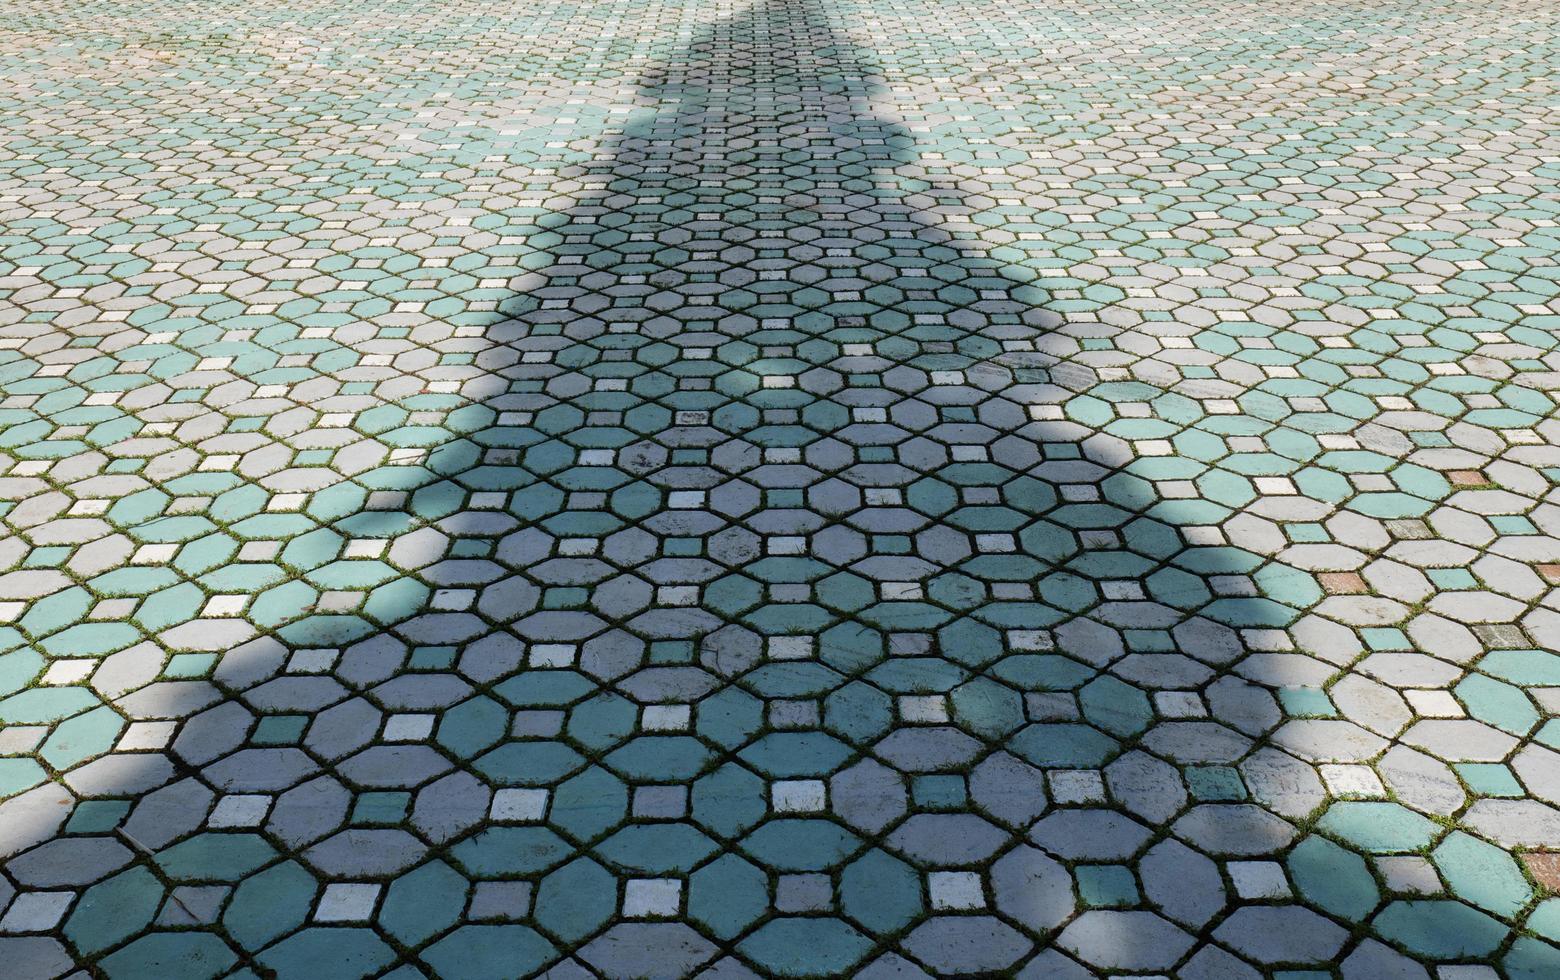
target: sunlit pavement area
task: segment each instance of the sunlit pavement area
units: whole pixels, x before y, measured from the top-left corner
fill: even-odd
[[[3,2],[0,62],[0,973],[11,978],[490,978],[1006,975],[1405,980],[1560,978],[1560,802],[1560,77],[1560,7],[1525,2],[1044,0],[367,0]]]

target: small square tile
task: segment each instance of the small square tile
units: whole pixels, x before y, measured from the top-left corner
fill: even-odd
[[[810,729],[818,727],[821,721],[821,715],[817,701],[811,700],[778,700],[769,702],[768,715],[770,726],[781,729]]]
[[[172,739],[177,727],[177,722],[132,722],[123,733],[115,747],[117,751],[151,751],[165,748]]]
[[[936,774],[915,777],[912,782],[912,794],[916,805],[921,808],[931,810],[948,810],[960,808],[967,802],[967,792],[964,777],[958,775]]]
[[[167,926],[187,926],[208,925],[216,922],[220,915],[222,906],[231,891],[230,886],[220,885],[182,886],[173,889],[157,917],[157,924]]]
[[[474,886],[467,917],[474,921],[513,920],[524,918],[528,913],[531,901],[532,883],[524,881],[481,881]]]
[[[413,742],[426,740],[432,732],[436,717],[430,714],[398,714],[392,716],[385,722],[383,739],[390,742]]]
[[[360,794],[355,802],[350,818],[350,823],[357,826],[372,825],[382,826],[399,824],[405,819],[411,798],[410,793],[377,791]]]
[[[1369,587],[1363,578],[1357,572],[1324,572],[1317,575],[1319,583],[1328,594],[1348,595],[1368,593]]]
[[[1116,865],[1079,865],[1074,871],[1080,897],[1087,907],[1130,907],[1139,903],[1140,895],[1135,879],[1130,868]]]
[[[937,724],[946,723],[949,719],[946,698],[940,695],[913,695],[898,697],[899,714],[905,723]]]
[[[536,644],[529,649],[529,662],[532,667],[544,669],[556,669],[569,667],[574,664],[577,654],[577,648],[571,644]]]
[[[110,832],[122,822],[131,808],[131,802],[123,800],[84,800],[76,806],[65,826],[65,832],[73,834],[101,834]]]
[[[831,879],[824,874],[790,874],[779,876],[777,880],[775,906],[779,912],[818,912],[831,910],[833,905],[833,891]]]
[[[1499,980],[1499,975],[1494,968],[1486,965],[1445,965],[1438,967],[1436,975],[1437,980]]]
[[[277,746],[294,745],[299,742],[310,720],[306,715],[269,715],[261,718],[249,738],[253,744],[267,746]]]
[[[1443,885],[1433,864],[1426,858],[1413,855],[1398,856],[1379,856],[1374,859],[1374,864],[1381,875],[1389,892],[1396,894],[1417,895],[1433,895],[1443,892]]]
[[[53,686],[63,686],[76,684],[88,677],[98,665],[96,660],[84,659],[63,659],[54,661],[39,679],[37,683]]]
[[[891,656],[904,657],[914,657],[930,655],[933,647],[932,637],[923,633],[891,633],[889,637],[889,652]]]
[[[986,904],[980,873],[968,871],[935,871],[928,874],[928,885],[932,906],[936,910],[963,910],[984,908]]]
[[[1105,802],[1106,797],[1105,783],[1102,774],[1096,770],[1053,770],[1047,774],[1052,801],[1058,804],[1079,804]]]
[[[1386,797],[1386,791],[1379,777],[1371,767],[1364,765],[1336,764],[1321,764],[1319,770],[1323,781],[1332,795],[1342,797],[1378,799]]]
[[[0,755],[12,755],[32,752],[48,735],[50,730],[48,726],[20,726],[0,726]]]
[[[777,660],[789,660],[806,659],[813,656],[814,648],[814,639],[809,636],[776,636],[768,638],[768,657]]]
[[[626,883],[623,904],[623,915],[628,918],[669,917],[677,915],[680,905],[682,882],[676,879],[632,879]]]
[[[297,650],[288,661],[288,673],[315,674],[328,672],[335,664],[340,655],[338,650],[326,648],[308,648]]]
[[[1283,868],[1279,863],[1268,861],[1232,861],[1227,864],[1227,871],[1239,897],[1250,900],[1279,899],[1290,897],[1291,891]]]
[[[1026,712],[1030,720],[1039,722],[1076,720],[1080,715],[1075,696],[1066,692],[1032,692],[1025,695]]]
[[[1198,692],[1180,691],[1161,691],[1154,694],[1155,705],[1161,715],[1167,718],[1191,718],[1204,717],[1209,713]]]
[[[650,785],[634,787],[632,813],[636,818],[659,819],[677,819],[686,815],[688,803],[688,786],[678,785]]]
[[[1524,795],[1523,787],[1509,767],[1500,763],[1463,763],[1452,766],[1472,792],[1482,796],[1495,797],[1520,797]]]
[[[691,706],[686,704],[679,705],[651,705],[643,709],[641,719],[642,727],[648,731],[684,731],[689,728],[691,717]]]
[[[1405,698],[1416,713],[1426,718],[1464,718],[1467,712],[1452,694],[1445,690],[1424,690],[1413,689],[1402,692]]]
[[[1551,894],[1560,894],[1560,853],[1550,852],[1532,852],[1522,855],[1522,861],[1537,884]]]
[[[547,807],[549,791],[545,789],[535,788],[504,788],[495,792],[490,808],[490,817],[497,822],[515,823],[522,822],[536,822],[543,819]]]
[[[0,920],[0,933],[24,933],[48,931],[58,924],[76,896],[72,891],[44,891],[40,892],[24,892],[16,895]]]
[[[1305,687],[1279,688],[1278,697],[1286,715],[1295,718],[1327,718],[1336,717],[1338,713],[1326,691],[1319,688]]]
[[[263,822],[273,799],[269,795],[242,794],[221,797],[208,817],[207,824],[213,828],[234,828],[258,826]]]
[[[516,712],[511,729],[511,734],[520,738],[550,738],[562,731],[566,715],[561,710],[522,710]]]
[[[315,911],[314,920],[322,922],[367,922],[372,916],[382,886],[372,883],[335,883],[327,885]]]
[[[771,787],[771,800],[774,811],[781,813],[796,813],[815,812],[823,810],[825,805],[825,786],[821,780],[784,780],[773,783]]]
[[[1185,778],[1192,795],[1198,800],[1204,802],[1232,802],[1246,799],[1247,795],[1243,780],[1238,770],[1227,766],[1197,766],[1185,769]]]

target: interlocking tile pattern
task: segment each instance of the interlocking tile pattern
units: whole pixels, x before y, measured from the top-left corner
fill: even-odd
[[[11,978],[775,976],[798,975],[1542,980],[1560,970],[1560,239],[1560,8],[1548,3],[1427,0],[437,0],[0,0],[0,790],[0,972]]]

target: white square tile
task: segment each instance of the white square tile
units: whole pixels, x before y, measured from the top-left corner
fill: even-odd
[[[1467,712],[1449,691],[1441,690],[1407,690],[1402,693],[1415,712],[1421,716],[1435,718],[1463,718]]]
[[[684,704],[680,705],[652,705],[644,708],[642,714],[642,727],[649,731],[683,731],[688,729],[691,721],[691,706]]]
[[[825,788],[822,780],[787,780],[774,782],[771,787],[771,797],[773,809],[777,812],[786,813],[817,812],[823,810],[825,805]]]
[[[138,604],[139,600],[135,598],[116,598],[100,601],[94,606],[91,612],[91,618],[98,620],[128,619]],[[0,614],[0,621],[9,621],[10,618]]]
[[[240,827],[252,827],[260,825],[263,821],[271,803],[271,796],[251,793],[223,796],[217,803],[208,818],[208,826],[215,828]]]
[[[631,879],[626,883],[623,904],[623,915],[628,918],[661,917],[675,916],[679,911],[682,883],[678,879]]]
[[[88,677],[99,664],[96,660],[81,658],[55,660],[40,678],[40,683],[52,686],[60,686],[76,684]]]
[[[576,656],[576,647],[571,644],[539,644],[530,648],[529,657],[531,666],[542,668],[564,668],[574,664]]]
[[[0,726],[0,754],[16,754],[29,752],[36,748],[50,732],[49,726]]]
[[[1185,718],[1204,717],[1208,713],[1199,693],[1192,691],[1161,691],[1154,694],[1155,705],[1163,716],[1169,718]]]
[[[288,672],[293,673],[314,674],[327,672],[333,667],[339,656],[339,651],[331,648],[310,648],[297,650],[288,662]]]
[[[676,585],[674,586],[662,586],[657,589],[656,599],[658,606],[683,607],[696,605],[699,601],[700,589],[698,585]]]
[[[1291,891],[1282,866],[1276,862],[1266,861],[1230,861],[1226,868],[1240,898],[1247,899],[1277,899],[1290,897]]]
[[[768,639],[768,655],[771,659],[784,660],[806,659],[813,656],[814,646],[814,641],[812,637],[804,636],[775,636]]]
[[[164,748],[172,738],[176,730],[176,722],[134,722],[129,725],[116,745],[116,749],[122,751],[145,750],[154,750]]]
[[[986,902],[979,873],[966,871],[938,871],[929,873],[928,883],[933,908],[939,910],[956,910],[985,908]]]
[[[1094,770],[1055,770],[1048,774],[1052,800],[1059,804],[1089,803],[1102,802],[1106,799],[1105,785],[1101,772]]]
[[[1438,980],[1499,980],[1499,976],[1492,966],[1468,964],[1466,965],[1447,965],[1439,967],[1436,975]]]
[[[365,883],[335,883],[327,886],[315,912],[315,920],[327,922],[365,922],[371,918],[381,888],[379,884]]]
[[[1319,768],[1323,781],[1334,796],[1345,797],[1383,798],[1387,794],[1380,779],[1371,767],[1364,765],[1338,764],[1323,764]]]
[[[901,718],[908,723],[938,724],[947,722],[949,718],[946,700],[942,695],[911,695],[899,697],[898,704]]]
[[[491,819],[500,822],[534,822],[542,820],[545,814],[549,795],[548,790],[537,788],[505,788],[497,791],[494,795],[490,810]]]
[[[385,725],[383,740],[394,742],[404,742],[421,741],[427,739],[432,732],[436,716],[429,714],[398,714],[390,716]]]

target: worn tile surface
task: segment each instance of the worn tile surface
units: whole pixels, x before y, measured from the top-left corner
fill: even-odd
[[[1560,88],[1556,6],[1542,3],[1087,0],[638,0],[634,2],[0,1],[0,973],[17,978],[676,976],[1001,974],[1458,980],[1560,973],[1560,586]]]

